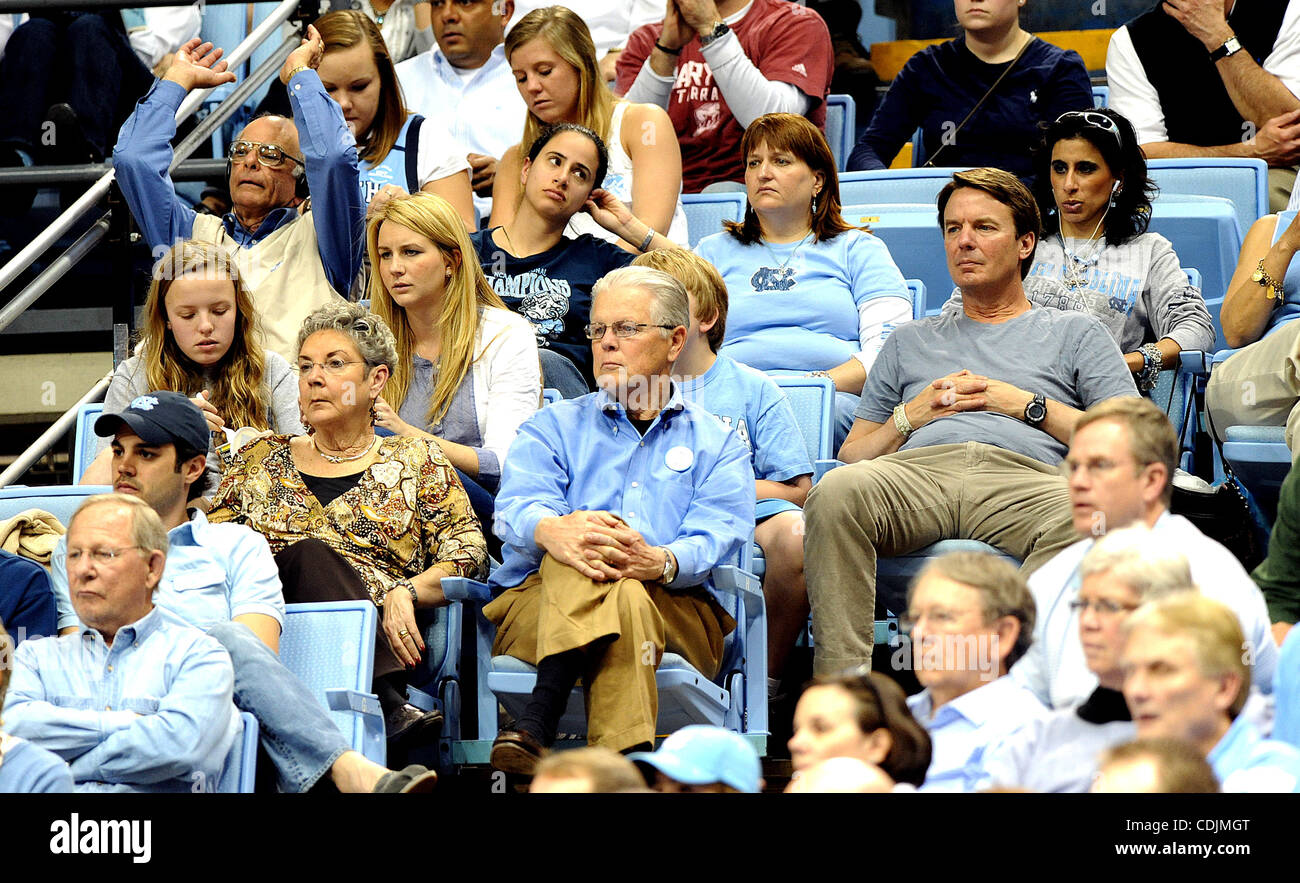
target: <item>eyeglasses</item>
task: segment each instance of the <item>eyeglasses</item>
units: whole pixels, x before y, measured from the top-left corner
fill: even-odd
[[[679,326],[666,324],[638,323],[625,320],[610,324],[602,323],[592,323],[584,326],[584,333],[590,341],[597,341],[603,339],[607,330],[612,328],[616,337],[621,338],[629,338],[635,336],[648,327],[671,329]]]
[[[1068,479],[1072,478],[1081,470],[1086,471],[1088,475],[1095,478],[1112,472],[1125,464],[1102,458],[1085,462],[1072,461],[1068,459],[1062,461],[1058,467],[1061,474]],[[1138,466],[1139,471],[1144,466]]]
[[[300,360],[296,366],[297,372],[303,376],[309,376],[314,368],[319,367],[328,375],[336,376],[342,374],[351,364],[365,364],[364,360],[346,360],[333,358],[321,363],[316,363],[306,359]]]
[[[114,549],[101,548],[92,550],[74,549],[69,549],[66,554],[66,560],[68,564],[74,564],[82,560],[83,556],[87,556],[96,563],[103,564],[108,564],[120,557],[126,551],[132,549],[142,549],[143,547],[136,545],[131,545]]]
[[[1127,604],[1106,600],[1074,599],[1069,602],[1068,606],[1072,613],[1080,614],[1090,609],[1101,616],[1114,616],[1120,613],[1130,612],[1136,609],[1137,605]]]
[[[278,145],[242,140],[231,143],[227,156],[233,161],[242,161],[250,152],[256,148],[258,161],[268,168],[274,169],[280,167],[286,159],[298,165],[305,165],[302,161],[291,155]]]
[[[942,608],[915,613],[908,612],[899,618],[899,627],[901,632],[910,634],[914,629],[923,616],[931,626],[941,629],[946,629],[954,625],[964,616],[963,612],[952,611]]]
[[[1075,111],[1062,114],[1057,118],[1056,123],[1060,123],[1074,119],[1082,120],[1085,124],[1108,132],[1113,135],[1119,147],[1123,149],[1123,141],[1120,130],[1115,121],[1106,115],[1095,111]]]

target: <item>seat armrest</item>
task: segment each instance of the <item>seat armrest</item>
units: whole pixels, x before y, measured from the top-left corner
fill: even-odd
[[[491,599],[490,589],[486,583],[464,577],[444,577],[440,582],[445,597],[450,601],[476,601],[482,603],[488,603]]]
[[[1204,377],[1210,373],[1213,357],[1209,352],[1198,350],[1186,350],[1180,352],[1178,370],[1197,376]]]
[[[817,459],[814,464],[814,472],[813,483],[815,484],[828,472],[840,466],[846,465],[844,462],[837,459]]]
[[[349,689],[339,688],[325,690],[328,704],[331,710],[340,711],[351,711],[366,715],[378,716],[382,719],[382,710],[376,695]]]
[[[764,598],[759,580],[751,573],[733,565],[722,565],[712,569],[710,576],[713,587],[721,593],[737,596],[746,609],[748,615],[752,616],[763,610]]]

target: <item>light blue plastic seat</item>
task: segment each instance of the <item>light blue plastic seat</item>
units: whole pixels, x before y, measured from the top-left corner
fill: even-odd
[[[1107,108],[1109,105],[1109,88],[1105,85],[1092,85],[1092,90],[1094,109]]]
[[[885,169],[846,172],[839,178],[841,205],[874,208],[887,204],[927,204],[933,211],[939,193],[950,179],[955,168],[919,168]]]
[[[837,171],[845,172],[847,159],[853,148],[856,129],[856,103],[851,95],[831,94],[826,99],[825,136],[835,161]]]
[[[353,748],[376,763],[386,764],[386,750],[384,717],[377,698],[371,691],[377,613],[374,604],[368,601],[333,601],[286,605],[285,623],[280,643],[280,660],[330,712],[335,723]]]
[[[683,194],[681,199],[688,226],[688,239],[692,249],[702,238],[723,231],[722,221],[739,221],[743,217],[746,198],[743,192]]]
[[[1172,196],[1187,196],[1218,197],[1228,200],[1234,208],[1242,237],[1257,219],[1269,213],[1268,186],[1268,170],[1264,160],[1227,157],[1154,159],[1148,161],[1149,175],[1161,189],[1161,199]],[[1192,258],[1200,265],[1199,256],[1192,254]]]
[[[98,438],[93,430],[94,422],[103,411],[104,404],[102,402],[83,404],[79,410],[75,428],[73,460],[73,481],[79,481],[94,458],[97,446]]]
[[[256,717],[249,712],[239,712],[241,729],[233,745],[217,791],[221,793],[253,793],[256,775],[256,764],[259,734],[260,729]]]
[[[1204,196],[1198,197],[1177,196],[1170,198],[1160,198],[1154,201],[1149,231],[1160,234],[1170,241],[1181,262],[1193,262],[1200,272],[1202,293],[1214,324],[1216,340],[1223,340],[1220,313],[1229,282],[1235,269],[1242,242],[1236,209],[1231,201],[1222,197]]]
[[[32,487],[21,485],[0,488],[0,522],[29,509],[41,509],[53,515],[66,527],[79,506],[88,497],[112,492],[111,486],[92,485],[50,486]]]
[[[947,267],[947,260],[934,202],[846,204],[842,214],[850,224],[867,226],[887,247],[893,260],[906,279],[919,281],[918,291],[925,297],[913,312],[915,316],[936,315],[953,290],[953,283]]]

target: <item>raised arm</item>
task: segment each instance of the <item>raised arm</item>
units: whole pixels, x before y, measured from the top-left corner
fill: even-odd
[[[1282,290],[1274,291],[1275,298],[1269,299],[1267,288],[1252,278],[1263,260],[1264,273],[1281,284],[1300,245],[1300,215],[1274,240],[1279,215],[1268,215],[1254,222],[1247,234],[1220,313],[1225,345],[1234,348],[1245,346],[1262,338],[1282,297]]]
[[[117,179],[129,206],[151,249],[157,254],[178,239],[190,237],[196,212],[177,197],[169,170],[174,155],[170,143],[176,132],[175,115],[188,92],[195,88],[208,88],[235,80],[234,74],[226,71],[226,62],[220,60],[223,51],[196,38],[186,43],[175,55],[166,76],[153,86],[121,128],[113,156]]]
[[[633,165],[632,205],[638,215],[660,233],[667,235],[677,206],[682,181],[682,164],[680,148],[673,125],[666,111],[656,105],[643,104],[630,106],[624,114],[621,133],[611,133],[611,137],[621,137]]]
[[[328,281],[336,291],[346,295],[363,263],[365,207],[360,196],[358,160],[354,138],[346,125],[341,107],[330,98],[315,70],[324,54],[324,43],[314,26],[310,26],[302,44],[287,57],[279,77],[286,85],[305,161],[307,179],[312,196],[311,218],[317,235],[319,253]]]

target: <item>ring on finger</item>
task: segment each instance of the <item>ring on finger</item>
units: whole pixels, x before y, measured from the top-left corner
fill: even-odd
[[[403,629],[398,632],[400,638],[401,637],[404,638],[409,636],[409,631],[404,629]]]

